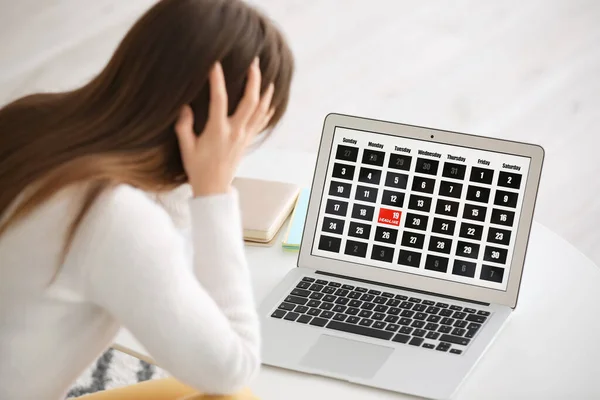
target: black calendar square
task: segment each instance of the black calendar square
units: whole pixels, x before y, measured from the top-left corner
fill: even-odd
[[[404,200],[404,196],[405,196],[404,192],[397,192],[388,190],[384,190],[382,195],[381,204],[390,206],[399,207],[403,207]]]
[[[405,227],[408,228],[420,230],[426,230],[427,226],[428,218],[428,216],[418,214],[408,213],[406,215]]]
[[[397,240],[398,235],[398,231],[399,230],[385,227],[379,226],[376,229],[374,240],[377,241],[391,244],[395,244]]]
[[[444,177],[457,179],[459,180],[463,180],[465,176],[466,170],[466,165],[459,164],[446,162],[444,165],[442,176]]]
[[[346,202],[334,199],[328,199],[326,205],[326,207],[325,212],[329,214],[341,216],[346,216],[348,207],[348,203]]]
[[[475,243],[468,242],[462,241],[458,241],[457,244],[456,255],[462,257],[477,259],[479,254],[480,245]]]
[[[433,200],[429,197],[421,196],[412,194],[414,195],[410,196],[408,208],[419,211],[425,212],[429,212],[431,207],[432,201]]]
[[[474,224],[467,223],[463,222],[461,225],[459,236],[465,238],[475,240],[481,240],[483,232],[483,226]]]
[[[425,236],[424,234],[417,233],[406,231],[404,231],[402,237],[401,245],[407,247],[422,249],[424,244]]]
[[[514,208],[516,207],[518,198],[518,193],[505,191],[497,190],[495,195],[494,204],[497,205]]]
[[[487,211],[487,207],[475,205],[467,203],[464,207],[463,218],[483,222],[485,221]]]
[[[521,174],[505,172],[506,171],[500,171],[499,176],[498,182],[498,186],[500,186],[515,189],[519,189],[520,187],[522,176]]]
[[[429,247],[429,251],[443,253],[448,254],[451,252],[452,242],[452,238],[443,238],[434,236],[430,236]]]
[[[470,180],[472,182],[490,184],[493,182],[494,170],[490,169],[483,168],[477,167],[473,167],[471,171]]]
[[[449,259],[448,258],[437,256],[431,255],[427,255],[425,265],[425,269],[443,273],[447,271]]]
[[[458,215],[458,211],[459,203],[457,202],[446,200],[438,199],[436,206],[436,214],[440,214],[440,215],[456,217]]]
[[[344,220],[325,217],[323,221],[322,231],[330,233],[342,234],[343,233],[344,225],[345,221]]]
[[[384,163],[385,153],[381,151],[372,150],[368,149],[365,149],[363,153],[362,162],[364,164],[380,166],[383,166]]]
[[[352,218],[364,220],[368,221],[372,221],[373,220],[374,212],[374,207],[372,206],[362,205],[358,204],[354,204],[352,211]]]
[[[390,154],[390,159],[388,164],[388,168],[394,169],[405,170],[407,171],[410,170],[411,162],[411,156],[398,154]]]
[[[345,254],[357,257],[365,258],[367,251],[368,243],[350,240],[347,240],[346,243],[344,253]]]
[[[415,172],[420,173],[432,175],[436,175],[439,165],[439,161],[430,159],[418,158],[416,162]]]
[[[490,190],[491,189],[477,186],[469,186],[467,191],[466,200],[485,203],[489,202]]]
[[[357,186],[355,197],[356,200],[364,201],[369,202],[375,202],[377,197],[378,189],[373,187],[359,186]]]
[[[515,214],[514,212],[497,209],[493,209],[491,217],[491,223],[501,225],[508,226],[512,226],[514,221]]]
[[[405,250],[400,250],[399,255],[398,262],[399,264],[417,268],[420,266],[421,254],[421,253],[414,252]]]
[[[355,147],[346,146],[342,145],[338,145],[336,155],[336,159],[353,162],[356,162],[358,157],[359,149]]]
[[[361,166],[359,173],[359,175],[358,180],[361,182],[373,184],[379,184],[381,177],[382,172],[381,170],[362,167]]]
[[[408,180],[408,175],[400,173],[390,172],[388,172],[386,176],[385,185],[386,186],[399,189],[406,189]]]
[[[339,252],[341,244],[341,238],[337,237],[333,237],[324,235],[321,235],[319,241],[318,249],[320,250],[334,252]]]
[[[455,230],[456,222],[453,220],[438,218],[434,218],[432,228],[432,232],[440,234],[443,234],[451,236],[453,235]]]
[[[415,176],[413,179],[412,190],[414,191],[432,194],[434,193],[435,180],[430,178]]]
[[[475,277],[476,263],[460,260],[455,260],[452,271],[453,275],[463,276],[473,278]]]
[[[499,244],[504,245],[509,245],[511,236],[511,231],[492,227],[490,227],[488,233],[487,241],[491,243]]]
[[[377,245],[373,245],[372,249],[371,258],[371,259],[388,262],[393,262],[394,251],[394,247],[389,247]]]
[[[346,198],[349,198],[352,185],[351,183],[347,183],[336,181],[331,181],[331,183],[329,191],[329,195],[334,196]]]
[[[499,283],[503,282],[504,268],[500,267],[485,265],[485,263],[482,267],[480,275],[480,279],[493,282]]]
[[[350,222],[348,233],[349,236],[351,236],[364,239],[369,239],[371,230],[371,225],[356,222],[352,221],[354,222]]]
[[[332,176],[336,178],[342,179],[353,180],[355,168],[355,166],[351,165],[343,164],[339,163],[335,163],[333,169]]]
[[[442,181],[440,185],[439,194],[441,196],[456,198],[460,198],[461,196],[463,184],[447,181]]]
[[[497,262],[495,263],[505,264],[507,257],[507,249],[489,246],[486,246],[484,253],[484,261]]]

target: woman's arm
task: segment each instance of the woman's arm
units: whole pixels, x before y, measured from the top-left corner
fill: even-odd
[[[241,223],[236,192],[190,199],[190,209],[194,250],[193,263],[185,250],[185,241],[165,211],[141,192],[129,187],[120,187],[101,198],[90,214],[74,242],[70,258],[85,265],[86,296],[88,300],[107,310],[135,335],[158,363],[178,379],[204,393],[214,394],[231,393],[246,385],[260,368],[260,338],[258,320],[252,297],[249,274],[244,256]],[[193,269],[202,280],[196,279]]]

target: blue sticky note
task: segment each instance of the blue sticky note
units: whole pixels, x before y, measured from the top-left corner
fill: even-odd
[[[300,193],[291,219],[286,239],[283,242],[283,247],[290,249],[299,249],[302,237],[304,225],[306,217],[310,195],[310,188],[303,188]]]

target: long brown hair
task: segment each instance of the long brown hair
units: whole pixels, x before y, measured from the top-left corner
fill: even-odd
[[[71,225],[64,245],[68,247],[82,219],[101,193],[113,185],[123,183],[148,191],[169,190],[187,181],[173,127],[182,105],[190,104],[194,112],[196,132],[201,132],[207,120],[209,98],[208,73],[217,60],[222,63],[227,85],[230,112],[234,111],[243,93],[248,69],[253,59],[258,55],[263,79],[261,93],[273,82],[276,90],[271,104],[277,109],[268,127],[274,127],[286,110],[294,64],[291,52],[282,34],[264,15],[241,0],[161,0],[143,15],[128,32],[103,70],[90,82],[77,90],[61,93],[39,93],[20,98],[0,109],[0,217],[7,212],[18,197],[18,204],[0,226],[0,235],[62,189],[74,184],[85,183],[83,202]]]

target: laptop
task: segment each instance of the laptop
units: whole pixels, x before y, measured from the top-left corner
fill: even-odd
[[[292,269],[260,305],[263,341],[263,362],[268,365],[329,377],[382,389],[433,399],[451,398],[498,335],[516,306],[545,151],[540,146],[339,114],[330,114],[325,119],[297,267]]]

